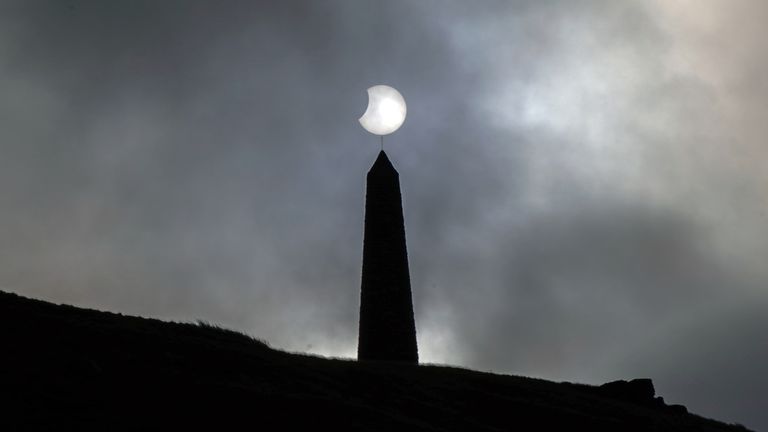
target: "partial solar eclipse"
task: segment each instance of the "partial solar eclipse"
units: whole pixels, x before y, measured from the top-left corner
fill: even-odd
[[[405,119],[407,110],[405,101],[402,95],[395,89],[386,85],[377,85],[367,89],[368,97],[368,105],[366,111],[358,120],[364,129],[373,134],[382,136],[390,134],[396,131],[403,123]]]

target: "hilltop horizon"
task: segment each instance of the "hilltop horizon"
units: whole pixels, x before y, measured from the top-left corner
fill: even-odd
[[[668,405],[654,394],[653,384],[647,379],[613,382],[599,387],[477,372],[466,369],[395,362],[334,360],[277,351],[258,339],[207,323],[175,323],[47,303],[0,291],[0,331],[6,349],[14,354],[0,359],[5,374],[3,391],[9,398],[0,424],[11,430],[73,429],[82,430],[153,430],[162,428],[242,426],[246,421],[261,427],[322,427],[337,430],[371,430],[446,431],[565,427],[575,430],[675,431],[748,431],[743,426],[726,424],[689,414],[682,405]]]

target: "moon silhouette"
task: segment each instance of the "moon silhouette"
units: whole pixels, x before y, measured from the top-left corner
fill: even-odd
[[[368,97],[368,105],[366,111],[358,120],[364,129],[373,134],[381,136],[391,134],[401,127],[406,117],[407,109],[405,101],[402,95],[395,88],[385,85],[376,85],[367,89]]]

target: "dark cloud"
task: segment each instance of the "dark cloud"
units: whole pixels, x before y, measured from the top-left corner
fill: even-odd
[[[765,59],[758,54],[764,11],[743,1],[723,15],[717,6],[689,9],[660,2],[386,2],[120,2],[7,2],[0,6],[0,117],[0,287],[55,301],[171,319],[206,319],[245,331],[282,348],[351,356],[355,349],[362,234],[364,176],[377,151],[377,140],[357,126],[368,85],[385,83],[398,87],[410,104],[405,127],[387,139],[387,150],[401,173],[421,350],[424,360],[562,380],[597,382],[634,376],[653,376],[662,394],[703,414],[758,427],[768,424],[756,403],[765,392],[765,351],[754,347],[764,322],[754,308],[736,327],[729,324],[749,305],[764,304],[765,215],[763,125]],[[727,51],[732,60],[723,66],[713,60]]]

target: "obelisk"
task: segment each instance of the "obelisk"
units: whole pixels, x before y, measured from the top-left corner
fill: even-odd
[[[403,214],[399,179],[399,175],[382,149],[367,175],[360,313],[358,359],[364,361],[368,360],[418,363],[418,354]]]

